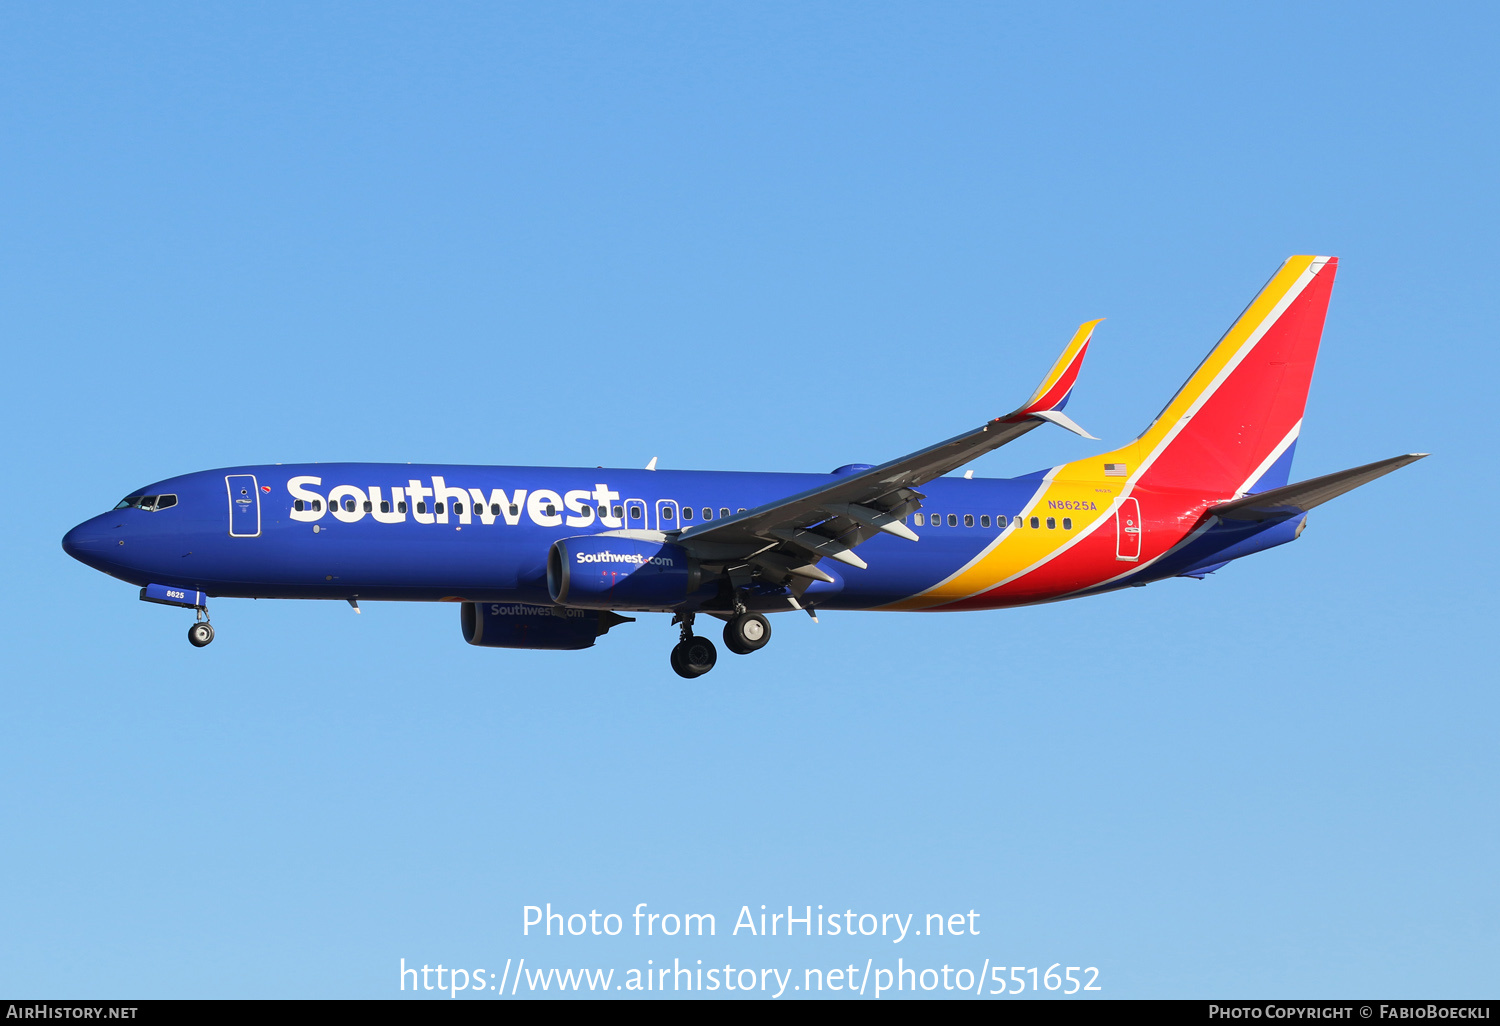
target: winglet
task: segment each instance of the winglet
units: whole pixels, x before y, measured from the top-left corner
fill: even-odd
[[[1059,410],[1040,410],[1030,414],[1030,416],[1053,423],[1087,439],[1094,440],[1100,440],[1095,436],[1089,433],[1070,418]]]
[[[1032,417],[1049,421],[1089,438],[1093,437],[1060,412],[1067,402],[1077,379],[1093,332],[1103,318],[1082,324],[1029,400],[1013,413],[1001,419],[1008,421],[1017,421]]]
[[[1058,410],[1065,406],[1075,384],[1094,329],[1101,322],[1102,318],[1082,324],[1030,399],[1017,413],[1029,414],[1044,410]]]

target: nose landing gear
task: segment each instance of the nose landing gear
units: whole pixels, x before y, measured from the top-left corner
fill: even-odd
[[[716,663],[717,653],[714,645],[708,639],[692,634],[694,613],[678,614],[674,622],[681,624],[681,641],[671,650],[670,662],[674,671],[684,678],[691,679],[701,676],[712,670]]]
[[[214,640],[214,631],[209,620],[206,606],[195,606],[195,623],[189,627],[188,640],[194,647],[201,648],[206,646]]]
[[[201,648],[211,643],[214,637],[214,631],[210,623],[206,602],[207,597],[204,592],[188,587],[153,583],[141,588],[140,599],[147,602],[194,610],[196,620],[188,629],[188,640],[194,647]]]

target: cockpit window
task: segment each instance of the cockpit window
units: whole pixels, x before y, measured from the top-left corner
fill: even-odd
[[[138,495],[125,498],[114,509],[137,508],[146,511],[158,511],[177,505],[177,498],[176,494],[165,494],[161,495]]]

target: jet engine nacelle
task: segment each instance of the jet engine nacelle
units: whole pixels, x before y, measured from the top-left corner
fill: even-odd
[[[700,588],[701,580],[699,565],[682,547],[666,542],[605,535],[571,537],[555,542],[549,553],[547,580],[552,599],[561,605],[595,609],[672,610]]]
[[[555,610],[551,607],[514,603],[485,602],[481,603],[464,602],[461,609],[461,621],[464,637],[469,644],[486,647],[562,650],[584,649],[593,646],[597,638],[614,626],[629,619],[604,612],[589,610]]]

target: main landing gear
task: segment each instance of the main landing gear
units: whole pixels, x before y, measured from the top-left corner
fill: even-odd
[[[758,613],[740,613],[727,622],[723,634],[726,647],[736,654],[745,655],[757,651],[770,641],[771,627],[766,617]]]
[[[681,624],[681,640],[672,650],[670,659],[673,670],[684,678],[693,679],[710,671],[716,665],[717,653],[712,641],[692,633],[695,614],[686,613],[677,615],[673,622]],[[768,643],[771,633],[770,623],[762,614],[740,611],[727,622],[724,631],[725,646],[733,653],[743,655],[757,651]]]
[[[673,670],[684,678],[691,679],[698,677],[712,670],[716,663],[717,653],[714,645],[708,639],[692,634],[694,613],[678,614],[673,623],[681,623],[681,641],[671,650],[670,660]]]

